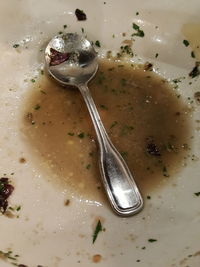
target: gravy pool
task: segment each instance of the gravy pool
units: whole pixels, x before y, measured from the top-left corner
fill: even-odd
[[[99,70],[95,78],[90,82],[89,87],[106,129],[111,139],[126,161],[135,178],[137,184],[143,194],[149,195],[152,190],[166,184],[182,165],[188,149],[190,123],[187,106],[177,97],[176,93],[163,78],[150,71],[145,71],[143,66],[131,65],[127,63],[102,60],[99,66]],[[78,90],[73,88],[63,88],[45,75],[41,76],[27,95],[26,106],[26,111],[23,115],[24,132],[27,137],[27,141],[35,157],[37,165],[41,167],[43,172],[48,171],[52,174],[50,181],[64,188],[70,189],[72,193],[91,200],[103,201],[104,195],[100,180],[100,175],[98,167],[98,152],[95,133],[85,104]]]

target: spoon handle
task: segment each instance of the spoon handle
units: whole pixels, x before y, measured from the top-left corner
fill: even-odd
[[[143,201],[139,191],[131,174],[127,165],[122,157],[112,143],[107,134],[101,120],[94,102],[92,98],[89,90],[86,84],[82,84],[84,85],[79,85],[79,89],[85,101],[91,117],[93,122],[99,144],[100,154],[100,168],[103,184],[107,193],[110,202],[112,207],[117,214],[123,216],[129,216],[134,214],[138,212],[142,209],[143,205]]]

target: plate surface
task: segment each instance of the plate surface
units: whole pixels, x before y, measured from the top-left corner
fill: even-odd
[[[108,204],[82,198],[66,189],[61,190],[46,179],[51,173],[41,171],[40,167],[33,159],[33,154],[23,133],[22,116],[23,105],[26,98],[27,91],[32,89],[30,80],[37,76],[43,65],[43,49],[49,39],[63,29],[63,25],[67,24],[67,30],[80,32],[83,27],[90,40],[100,40],[102,45],[100,54],[107,50],[117,50],[124,38],[122,33],[126,32],[127,36],[131,35],[133,22],[137,23],[145,32],[145,37],[136,39],[133,46],[134,51],[138,56],[133,60],[144,62],[148,60],[152,62],[159,73],[169,80],[184,76],[187,78],[179,85],[179,92],[187,102],[189,96],[192,100],[195,93],[200,87],[198,78],[193,80],[190,86],[188,74],[200,58],[200,51],[197,47],[200,43],[200,24],[199,20],[200,2],[195,0],[187,1],[147,1],[143,0],[131,1],[102,0],[69,1],[61,0],[53,1],[43,0],[39,1],[27,0],[9,0],[0,2],[0,49],[1,53],[0,86],[1,90],[0,101],[0,155],[1,159],[0,170],[0,176],[7,175],[13,182],[15,190],[10,200],[11,205],[21,205],[19,217],[9,218],[5,216],[0,216],[0,250],[5,252],[10,250],[19,255],[17,262],[32,267],[40,265],[45,267],[88,266],[130,267],[132,266],[149,267],[187,266],[198,267],[200,263],[200,240],[199,235],[200,211],[199,207],[200,199],[194,193],[200,191],[199,171],[200,173],[199,156],[200,147],[199,130],[195,121],[199,119],[199,105],[194,105],[191,115],[192,125],[192,159],[188,159],[187,164],[167,185],[151,193],[151,200],[147,200],[145,195],[145,207],[142,212],[132,218],[119,218],[113,214]],[[96,242],[92,245],[92,237],[95,221],[97,217],[101,219],[106,230],[99,235]],[[76,8],[83,9],[87,15],[87,20],[83,22],[77,21],[74,12]],[[1,267],[12,266],[12,259],[0,262]],[[101,259],[98,263],[94,263],[93,255],[101,255]],[[71,203],[67,208],[63,203],[70,196]],[[185,47],[183,43],[184,38],[190,41],[190,46]],[[27,162],[23,164],[18,162],[21,157],[27,158]],[[191,50],[195,51],[196,58],[191,57]],[[156,239],[156,242],[149,242],[148,239]],[[159,53],[159,57],[155,58],[155,53]],[[20,44],[16,49],[13,44]]]

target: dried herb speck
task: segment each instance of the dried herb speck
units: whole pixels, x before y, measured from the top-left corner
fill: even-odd
[[[183,40],[183,43],[186,47],[189,46],[189,41],[187,40]]]
[[[101,221],[99,220],[98,220],[93,236],[93,245],[96,240],[99,233],[100,232],[103,230],[102,227]]]

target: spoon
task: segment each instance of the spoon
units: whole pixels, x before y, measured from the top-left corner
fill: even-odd
[[[100,171],[104,187],[111,205],[113,209],[118,215],[125,216],[133,215],[141,210],[143,206],[143,200],[125,161],[112,143],[107,134],[99,115],[87,85],[90,80],[95,76],[98,68],[98,59],[97,54],[90,42],[82,36],[75,33],[69,33],[53,37],[45,49],[45,57],[47,70],[53,78],[63,85],[72,85],[78,87],[84,99],[91,117],[96,132],[100,153]]]

